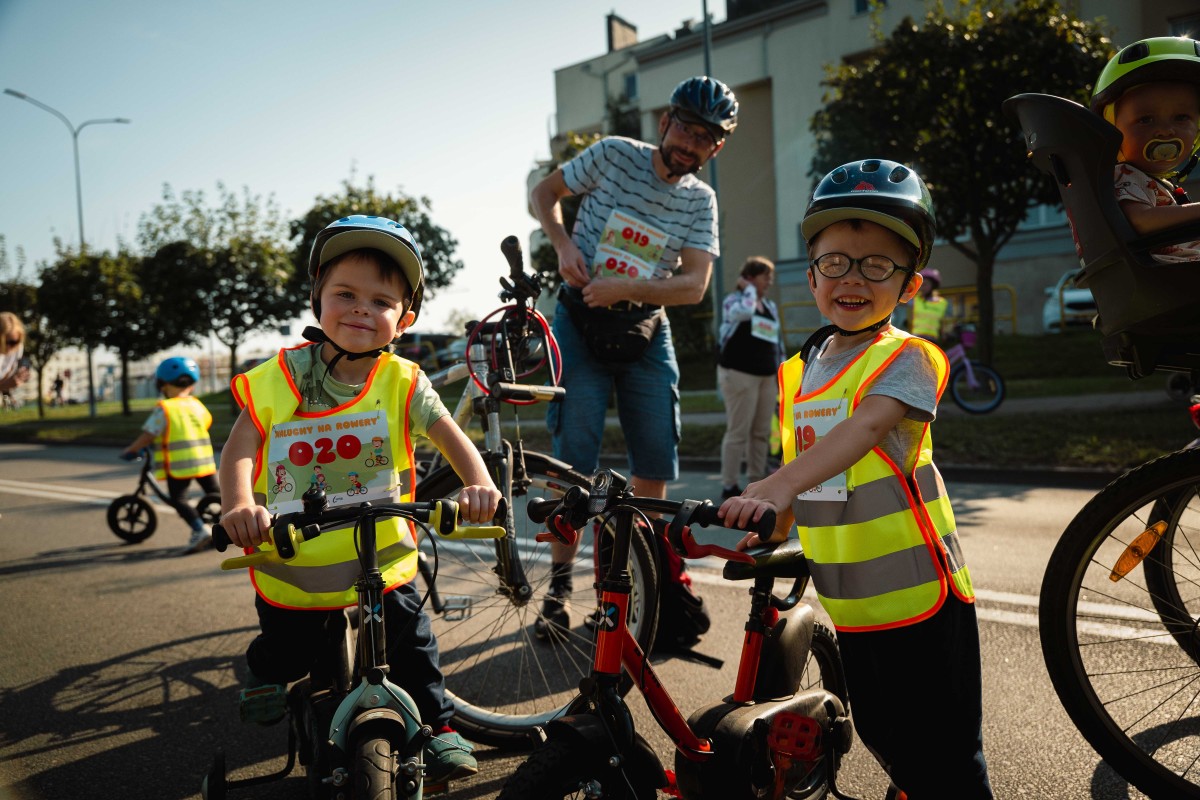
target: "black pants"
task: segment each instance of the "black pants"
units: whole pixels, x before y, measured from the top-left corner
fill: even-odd
[[[882,631],[837,634],[844,665],[855,732],[889,773],[893,783],[908,795],[909,800],[952,797],[956,800],[991,800],[992,794],[982,747],[982,693],[979,640],[975,606],[961,601],[951,593],[935,616],[910,626]]]
[[[176,478],[168,476],[167,480],[169,501],[172,506],[190,527],[195,529],[199,518],[194,508],[185,501],[186,494],[193,478]],[[218,493],[219,489],[215,473],[194,479],[205,493]]]
[[[407,692],[416,703],[423,722],[437,729],[449,723],[454,708],[445,695],[436,639],[433,635],[429,619],[423,611],[418,612],[420,597],[411,583],[398,587],[384,595],[385,631],[389,670],[388,678]],[[307,676],[317,664],[331,634],[335,637],[344,627],[344,611],[330,611],[285,609],[271,605],[256,595],[256,605],[261,631],[247,649],[247,663],[254,675],[267,682],[285,685]],[[409,625],[415,613],[416,621]]]

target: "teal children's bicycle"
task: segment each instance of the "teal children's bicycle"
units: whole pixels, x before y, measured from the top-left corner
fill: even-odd
[[[353,523],[361,572],[355,585],[358,595],[357,618],[327,629],[326,649],[309,677],[290,686],[287,699],[288,757],[283,769],[271,775],[229,780],[224,752],[217,752],[201,787],[205,800],[224,800],[230,791],[282,779],[291,773],[297,759],[306,770],[311,800],[326,800],[422,798],[425,791],[423,753],[427,744],[437,736],[429,725],[423,723],[411,696],[388,678],[383,597],[384,587],[376,546],[376,521],[393,516],[412,521],[425,531],[444,539],[496,539],[506,535],[503,526],[460,526],[457,503],[447,500],[401,503],[366,503],[350,507],[328,508],[324,493],[314,488],[303,495],[304,511],[277,517],[272,527],[272,539],[277,549],[226,559],[221,569],[231,570],[263,565],[271,561],[290,561],[310,541],[333,529],[343,531]],[[221,552],[231,543],[219,524],[213,529],[214,545]],[[350,651],[350,631],[357,626],[357,645]],[[502,502],[498,518],[506,513]],[[431,575],[436,581],[436,561]]]

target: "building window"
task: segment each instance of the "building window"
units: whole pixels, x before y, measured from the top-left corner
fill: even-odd
[[[626,101],[635,101],[638,97],[638,72],[629,72],[624,77],[624,93]]]
[[[1042,204],[1031,208],[1019,228],[1023,230],[1032,230],[1063,226],[1067,224],[1067,217],[1064,209],[1055,205]]]
[[[873,3],[874,2],[883,7],[887,7],[887,0],[854,0],[854,14],[863,14],[869,12]]]

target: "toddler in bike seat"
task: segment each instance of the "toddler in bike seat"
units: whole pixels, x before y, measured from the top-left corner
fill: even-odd
[[[217,470],[209,431],[213,418],[202,402],[192,394],[200,377],[199,367],[193,359],[185,357],[171,357],[160,363],[155,372],[156,386],[163,396],[143,425],[142,432],[121,454],[122,458],[133,461],[142,450],[154,445],[156,479],[167,481],[169,499],[173,508],[192,530],[191,536],[181,553],[186,554],[199,552],[212,546],[211,535],[195,509],[185,501],[190,482],[195,479],[205,493],[218,493]]]
[[[317,235],[309,259],[312,310],[320,325],[303,331],[310,343],[290,348],[233,380],[233,391],[241,409],[222,454],[221,473],[225,487],[222,522],[234,545],[267,550],[271,515],[302,510],[300,495],[318,473],[323,486],[346,487],[352,477],[366,492],[330,491],[329,504],[412,500],[415,478],[412,438],[426,436],[454,468],[465,486],[458,498],[463,519],[477,523],[493,519],[500,496],[473,444],[455,423],[418,366],[393,354],[388,347],[416,320],[424,290],[421,249],[409,231],[396,222],[377,216],[353,215],[331,223]],[[293,562],[251,570],[261,631],[246,650],[249,677],[239,705],[243,720],[271,724],[284,717],[287,684],[309,674],[331,629],[346,623],[342,609],[357,603],[354,583],[358,573],[354,537],[348,533],[309,541]],[[410,694],[436,735],[425,750],[426,781],[439,782],[476,773],[471,745],[448,726],[454,709],[445,694],[436,641],[411,581],[417,571],[417,545],[411,524],[394,518],[378,521],[379,560],[385,586],[387,652],[391,678]],[[300,488],[268,494],[268,481]]]
[[[772,540],[786,539],[794,519],[820,602],[836,626],[855,728],[897,787],[912,797],[993,798],[982,748],[982,693],[979,643],[972,581],[961,550],[947,489],[933,461],[930,426],[950,369],[945,355],[935,344],[890,325],[895,308],[918,294],[936,233],[932,201],[924,181],[912,169],[890,160],[870,159],[842,165],[825,176],[815,189],[801,224],[809,255],[808,282],[821,314],[834,323],[819,331],[779,369],[779,400],[784,464],[780,469],[722,504],[720,515],[740,527],[757,520],[770,508],[780,521]],[[761,544],[754,533],[738,544],[742,548]]]
[[[1090,108],[1120,130],[1123,136],[1114,182],[1117,199],[1130,224],[1139,235],[1147,235],[1180,225],[1200,222],[1200,203],[1190,201],[1179,184],[1196,163],[1200,140],[1200,41],[1182,37],[1160,37],[1141,40],[1122,49],[1109,61],[1097,80]],[[1170,244],[1151,253],[1157,262],[1172,263],[1200,260],[1200,240]]]

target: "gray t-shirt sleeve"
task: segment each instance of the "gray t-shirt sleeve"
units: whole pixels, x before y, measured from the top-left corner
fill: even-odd
[[[938,380],[936,368],[929,355],[922,346],[910,344],[902,349],[888,367],[881,372],[867,389],[865,395],[877,394],[892,397],[910,407],[905,419],[921,423],[932,422],[936,417]]]

